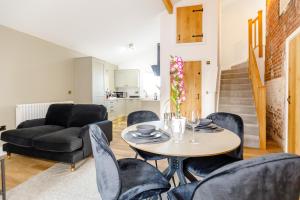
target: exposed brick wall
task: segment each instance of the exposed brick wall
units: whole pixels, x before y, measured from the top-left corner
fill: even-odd
[[[284,108],[285,100],[285,83],[283,78],[277,78],[267,82],[266,81],[267,93],[267,134],[280,144],[283,148],[285,139],[283,132],[284,132],[284,122],[283,120],[285,116]]]
[[[291,0],[285,13],[280,16],[279,13],[279,0],[269,0],[267,7],[267,22],[266,33],[267,37],[266,42],[266,64],[265,79],[266,81],[281,77],[282,75],[284,59],[285,41],[290,34],[294,32],[296,28],[300,26],[300,0]]]
[[[285,52],[285,44],[286,40],[300,25],[300,0],[291,0],[286,10],[281,16],[279,12],[280,0],[268,0],[267,10],[266,41],[266,61],[265,78],[268,92],[267,97],[267,130],[268,134],[276,140],[283,146],[285,138],[283,134],[284,130],[285,102],[285,86],[286,78],[283,73],[284,72]]]

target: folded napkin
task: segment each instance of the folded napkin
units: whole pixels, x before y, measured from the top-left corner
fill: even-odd
[[[195,127],[195,131],[197,132],[204,133],[214,133],[223,131],[224,129],[212,123],[210,124],[205,126],[197,125],[199,126]],[[192,126],[188,125],[187,124],[186,128],[192,130]]]
[[[218,127],[215,129],[209,129],[199,128],[195,128],[195,131],[201,133],[216,133],[221,132],[225,129]]]
[[[168,141],[170,139],[170,135],[167,133],[161,130],[156,130],[155,133],[155,135],[159,134],[162,136],[158,137],[153,136],[151,137],[137,137],[137,131],[131,131],[127,132],[124,136],[124,139],[130,142],[137,144],[145,144],[158,143],[162,143]]]

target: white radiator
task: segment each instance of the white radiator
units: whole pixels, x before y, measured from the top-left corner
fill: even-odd
[[[16,106],[16,127],[22,122],[26,120],[36,119],[41,118],[45,118],[47,111],[50,105],[56,103],[73,103],[73,101],[64,101],[66,102],[61,102],[43,103],[25,104],[21,104]]]

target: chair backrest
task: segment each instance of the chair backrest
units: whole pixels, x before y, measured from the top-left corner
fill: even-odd
[[[248,200],[298,200],[300,193],[300,157],[295,155],[280,153],[282,154],[273,154],[253,159],[236,162],[221,168],[215,171],[202,181],[199,184],[193,195],[193,200],[241,200],[239,199]]]
[[[229,130],[233,132],[239,136],[241,140],[241,144],[240,145],[237,149],[227,154],[230,155],[232,155],[231,156],[239,159],[243,159],[243,153],[244,133],[244,124],[242,118],[239,116],[234,114],[221,112],[217,112],[219,113],[214,113],[207,116],[207,118],[212,120],[214,124],[215,124],[221,127]]]
[[[127,126],[130,126],[135,124],[140,123],[151,121],[155,121],[159,120],[159,118],[154,112],[150,111],[142,110],[143,111],[138,111],[130,113],[127,118]]]
[[[91,141],[94,159],[95,159],[96,173],[96,177],[98,189],[102,199],[109,200],[115,200],[119,197],[121,190],[121,182],[119,174],[119,168],[118,163],[113,153],[108,145],[108,142],[105,135],[100,128],[96,125],[90,125],[89,130]]]

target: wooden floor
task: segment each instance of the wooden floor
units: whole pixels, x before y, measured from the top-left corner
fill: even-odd
[[[55,162],[36,159],[31,158],[12,154],[11,159],[6,159],[6,174],[7,186],[8,190],[18,185],[41,172],[47,169],[55,164]],[[117,158],[117,159],[129,157],[134,157],[135,153],[129,147],[122,139],[120,136],[121,131],[127,126],[124,120],[118,120],[113,122],[113,142],[111,143],[111,147]],[[267,150],[264,151],[255,149],[245,148],[244,151],[244,155],[245,159],[260,156],[265,154],[278,152],[282,152],[282,150],[273,140],[268,140],[267,145]],[[159,161],[159,167],[161,170],[165,169],[167,165],[166,161]]]

